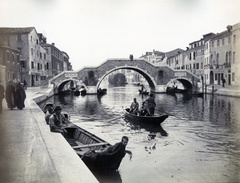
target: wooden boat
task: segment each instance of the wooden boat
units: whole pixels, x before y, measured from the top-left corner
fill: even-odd
[[[157,125],[161,124],[167,117],[168,119],[168,115],[163,115],[147,116],[140,116],[133,114],[129,112],[129,108],[125,109],[125,118],[134,122],[143,123]]]
[[[86,93],[86,89],[82,88],[79,90],[81,95],[83,96],[86,95],[87,91]]]
[[[150,92],[146,91],[139,89],[139,94],[146,95],[150,94],[148,93]]]
[[[71,126],[66,128],[67,132],[67,136],[65,138],[67,141],[83,161],[88,167],[90,170],[107,171],[116,171],[120,165],[122,158],[119,154],[118,150],[112,153],[103,153],[103,150],[112,145],[91,133],[73,124]]]
[[[202,92],[195,92],[197,91],[190,93],[192,96],[201,97],[205,96],[204,95],[204,93]]]
[[[104,89],[99,88],[97,91],[98,96],[99,95],[103,95],[107,93],[107,89],[104,88]]]
[[[185,93],[188,91],[184,89],[179,89],[175,87],[167,87],[166,92],[167,93]]]
[[[49,107],[54,108],[55,106],[53,102],[48,102],[43,106],[42,110],[45,114],[46,113]]]
[[[76,88],[73,92],[75,96],[79,96],[80,95],[80,91],[77,89]]]

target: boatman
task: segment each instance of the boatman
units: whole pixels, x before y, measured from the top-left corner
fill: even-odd
[[[134,98],[132,103],[130,107],[130,111],[129,112],[137,115],[139,108],[139,104],[136,99],[137,98]]]
[[[149,96],[144,102],[144,103],[147,102],[147,110],[150,116],[153,116],[154,114],[155,109],[156,105],[155,101],[153,97],[153,95],[151,92]]]

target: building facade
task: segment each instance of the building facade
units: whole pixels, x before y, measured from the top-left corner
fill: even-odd
[[[8,81],[16,79],[20,80],[22,76],[21,75],[20,56],[20,51],[13,49],[9,47],[4,46],[0,46],[0,69],[1,73],[0,75],[0,79],[5,88],[6,88],[7,81]]]
[[[168,65],[170,67],[174,69],[181,70],[188,70],[194,74],[200,77],[205,84],[210,85],[222,85],[222,79],[224,78],[226,82],[226,85],[240,86],[240,73],[236,71],[240,68],[240,23],[236,24],[227,26],[225,31],[216,34],[212,33],[205,34],[202,38],[189,44],[186,50],[174,52],[173,51],[165,53],[166,58],[162,60],[162,64]],[[146,54],[140,57],[155,65],[157,65],[154,58],[151,52],[147,52]]]
[[[50,78],[65,70],[66,69],[71,68],[71,64],[69,62],[69,57],[64,51],[64,53],[54,46],[54,44],[47,44],[46,41],[47,40],[41,33],[37,33],[36,29],[33,27],[28,27],[24,28],[0,28],[0,46],[3,48],[7,47],[13,50],[19,50],[19,57],[20,61],[19,64],[19,68],[20,74],[16,74],[8,77],[5,79],[16,79],[22,82],[26,81],[29,86],[38,86],[45,85]],[[64,62],[68,66],[64,67]]]

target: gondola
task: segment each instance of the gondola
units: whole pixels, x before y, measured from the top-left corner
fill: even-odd
[[[139,94],[146,95],[150,94],[149,93],[148,91],[140,90],[139,88]]]
[[[98,96],[99,95],[103,95],[107,93],[107,89],[106,88],[102,89],[100,87],[97,91]]]
[[[109,143],[89,132],[71,123],[71,127],[64,128],[68,131],[66,138],[65,136],[65,138],[67,141],[90,170],[95,171],[116,171],[119,167],[122,160],[122,157],[119,156],[119,150],[115,150],[117,151],[111,153],[103,152],[107,147],[112,146]]]
[[[54,103],[50,101],[51,102],[47,102],[43,107],[42,110],[45,114],[46,113],[49,107],[54,108],[55,107]]]
[[[129,112],[129,108],[128,108],[126,109],[125,110],[125,117],[127,120],[131,120],[131,121],[139,123],[143,123],[157,125],[161,124],[167,117],[168,119],[168,115],[163,115],[147,116],[141,116],[133,114]]]
[[[192,91],[191,95],[197,97],[203,97],[204,95],[204,93],[202,92],[195,92],[197,91],[193,92]]]
[[[167,93],[185,93],[188,91],[185,89],[179,89],[175,87],[167,87],[166,92]]]

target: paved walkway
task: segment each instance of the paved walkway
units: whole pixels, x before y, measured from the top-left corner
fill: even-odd
[[[210,93],[212,92],[212,86],[213,86],[214,90],[214,94],[218,95],[231,96],[236,97],[240,97],[240,88],[236,86],[228,86],[228,85],[224,87],[220,86],[222,85],[211,85],[207,86],[209,94]]]
[[[96,179],[61,135],[57,133],[50,132],[49,129],[44,120],[44,115],[37,105],[32,99],[34,97],[42,97],[43,93],[48,91],[46,89],[34,88],[30,88],[26,90],[27,95],[27,99],[25,102],[26,107],[22,110],[15,109],[10,111],[7,107],[5,100],[3,100],[3,111],[0,115],[0,182],[9,183],[16,182],[20,183],[33,182],[40,182],[49,183],[53,182],[60,183],[58,182],[68,183],[72,182],[85,183],[98,183]]]

